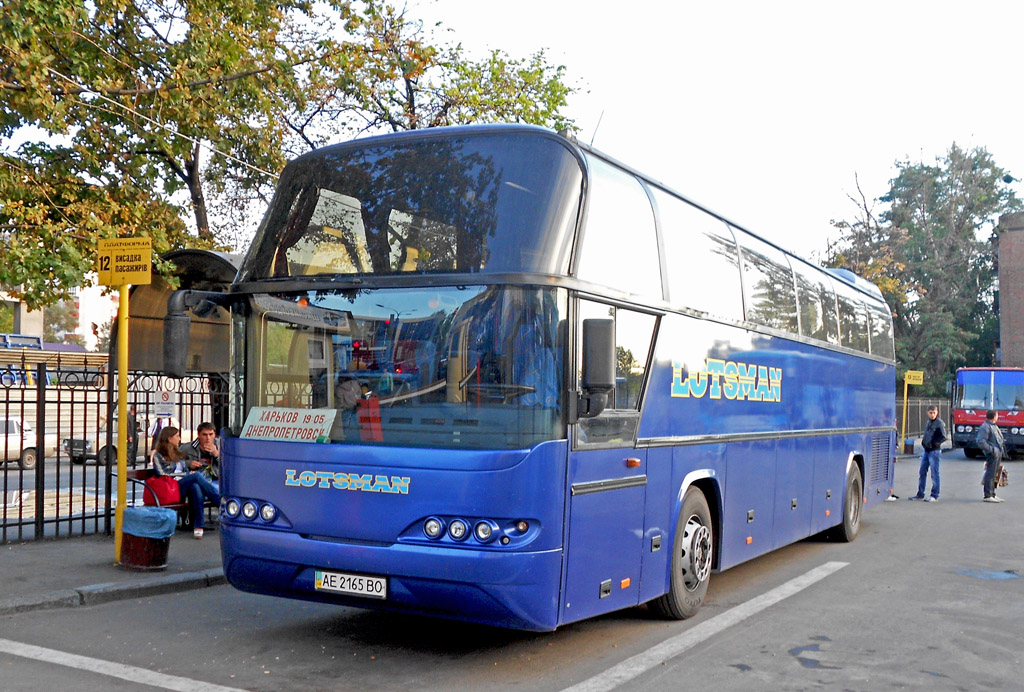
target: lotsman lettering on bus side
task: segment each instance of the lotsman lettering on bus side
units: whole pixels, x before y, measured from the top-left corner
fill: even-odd
[[[781,387],[783,370],[778,368],[710,358],[705,360],[704,369],[696,371],[691,371],[684,378],[684,364],[679,361],[672,361],[672,379],[670,393],[672,397],[691,398],[701,398],[707,395],[710,399],[744,400],[776,403],[781,401]]]

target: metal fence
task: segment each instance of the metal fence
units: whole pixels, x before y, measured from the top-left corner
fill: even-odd
[[[920,438],[928,421],[927,414],[928,409],[932,406],[938,407],[940,418],[945,421],[948,429],[951,421],[950,416],[950,399],[920,398],[909,397],[907,401],[906,436],[910,438]],[[896,400],[897,422],[897,429],[899,433],[903,433],[903,416],[904,406],[902,398]]]
[[[112,532],[116,495],[117,418],[116,375],[108,376],[105,357],[38,353],[8,354],[0,365],[0,433],[7,432],[0,442],[0,502],[0,543],[47,538]],[[161,392],[172,392],[174,401],[173,423],[182,428],[182,441],[190,441],[199,422],[211,421],[220,429],[227,391],[226,380],[218,374],[172,379],[150,372],[128,372],[128,406],[137,408],[138,444],[128,461],[129,468],[146,465],[153,442],[150,432],[156,421],[156,403]]]

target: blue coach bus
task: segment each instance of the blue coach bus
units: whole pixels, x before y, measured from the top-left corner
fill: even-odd
[[[876,287],[850,273],[815,267],[568,136],[526,126],[475,126],[408,132],[354,141],[308,153],[289,164],[228,298],[233,334],[229,421],[223,448],[221,536],[225,574],[233,586],[251,592],[541,631],[640,603],[672,619],[688,617],[701,607],[711,574],[825,530],[848,542],[858,534],[862,509],[891,495],[895,442],[894,352],[890,312]],[[183,297],[168,317],[168,370],[184,369],[181,331]]]

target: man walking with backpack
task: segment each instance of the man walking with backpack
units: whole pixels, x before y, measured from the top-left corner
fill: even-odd
[[[910,498],[912,500],[920,500],[924,499],[929,502],[934,502],[938,500],[940,491],[940,467],[941,445],[948,439],[944,423],[938,415],[938,409],[935,405],[928,408],[928,421],[922,437],[923,455],[922,453],[919,475],[919,485],[917,495]],[[931,494],[925,499],[925,487],[930,469],[932,482]]]

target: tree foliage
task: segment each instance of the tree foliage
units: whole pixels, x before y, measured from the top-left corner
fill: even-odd
[[[75,332],[78,322],[78,310],[72,301],[60,301],[47,307],[44,311],[44,330],[43,337],[44,341],[52,343],[68,343],[85,346],[84,338]]]
[[[563,68],[548,66],[542,52],[520,61],[496,51],[480,62],[468,59],[461,46],[433,45],[418,23],[381,1],[215,0],[7,0],[0,9],[0,91],[4,103],[0,127],[0,283],[10,285],[33,308],[65,298],[91,268],[98,237],[150,236],[156,253],[183,246],[223,247],[240,238],[239,229],[253,226],[253,203],[265,203],[285,159],[327,142],[373,132],[472,122],[515,121],[559,127],[569,124],[559,113],[572,89],[563,85]],[[10,142],[29,125],[45,134],[15,149]]]
[[[940,394],[958,366],[992,364],[994,357],[993,341],[994,283],[994,228],[1000,215],[1021,209],[1021,203],[1004,180],[1006,174],[983,147],[967,150],[953,144],[945,156],[932,165],[899,162],[888,192],[878,200],[888,207],[877,216],[862,192],[855,220],[833,222],[843,236],[829,251],[829,265],[851,269],[879,285],[893,312],[898,360],[902,369],[923,369],[926,373],[924,393]]]

